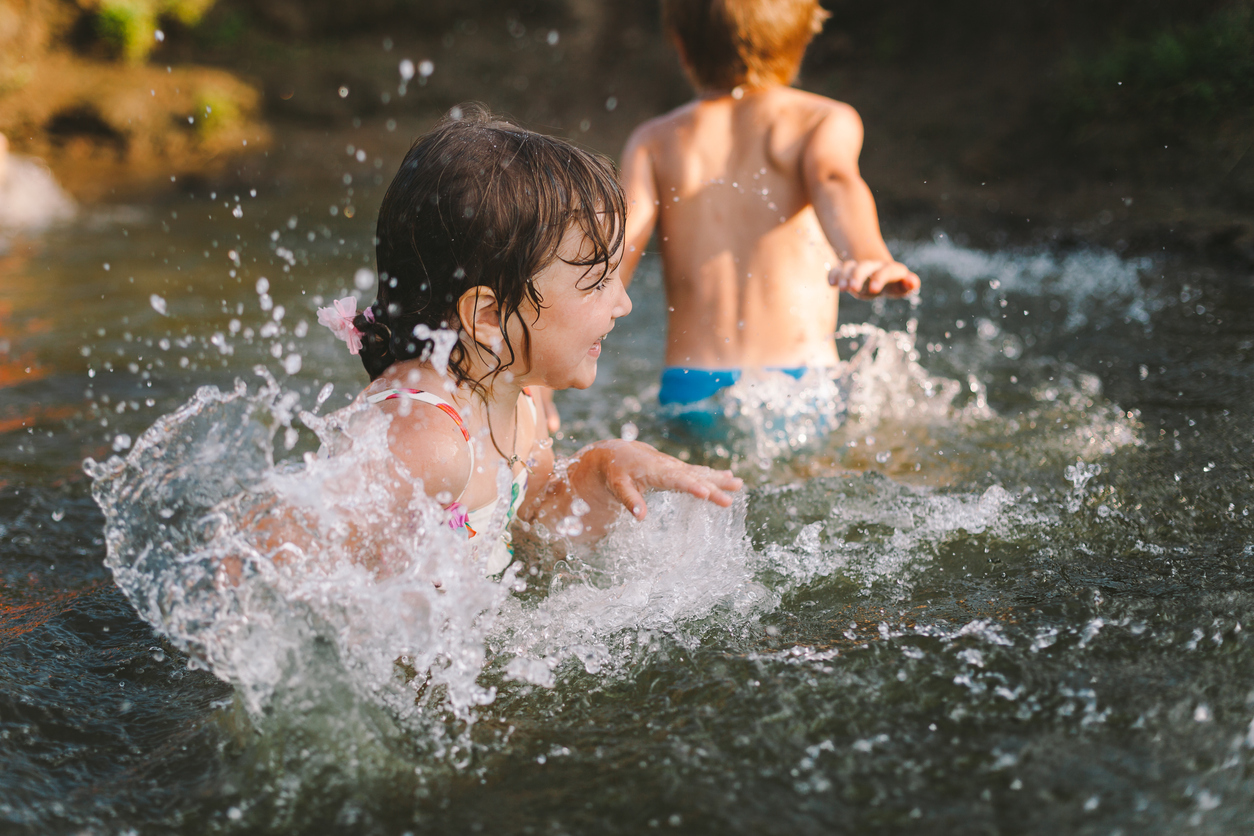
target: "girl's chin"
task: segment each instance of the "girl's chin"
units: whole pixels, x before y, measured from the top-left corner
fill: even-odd
[[[595,383],[597,372],[597,367],[596,360],[593,358],[590,369],[580,369],[572,378],[569,388],[580,389],[587,389]]]

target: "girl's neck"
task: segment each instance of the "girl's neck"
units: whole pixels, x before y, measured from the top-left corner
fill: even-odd
[[[484,415],[494,428],[513,425],[518,401],[525,384],[520,383],[507,374],[486,375],[479,389],[467,383],[457,384],[450,389],[447,384],[456,380],[449,373],[443,374],[428,364],[417,360],[410,360],[396,363],[385,372],[384,377],[389,381],[389,385],[422,389],[452,402],[463,414],[474,413]],[[472,379],[482,370],[471,368]]]

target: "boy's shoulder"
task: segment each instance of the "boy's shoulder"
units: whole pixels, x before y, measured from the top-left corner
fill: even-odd
[[[771,91],[771,97],[763,104],[768,113],[768,119],[774,129],[787,125],[798,131],[808,133],[822,124],[837,123],[850,126],[861,126],[861,120],[856,110],[850,105],[822,95],[792,88],[781,88]]]
[[[672,134],[681,127],[692,120],[697,107],[701,104],[701,100],[694,100],[665,113],[645,121],[635,127],[629,136],[628,145],[648,144]]]
[[[832,122],[859,131],[861,127],[861,120],[856,110],[850,105],[822,95],[790,87],[781,86],[750,94],[729,104],[730,96],[721,100],[721,106],[733,109],[753,110],[760,117],[759,124],[774,129],[789,127],[800,132],[809,132],[821,124]],[[665,141],[692,129],[705,110],[720,107],[720,100],[696,99],[642,123],[634,129],[629,139],[629,146],[651,145]]]

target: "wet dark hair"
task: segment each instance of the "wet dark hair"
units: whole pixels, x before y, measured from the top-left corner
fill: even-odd
[[[599,282],[612,269],[624,237],[625,202],[612,161],[560,139],[536,133],[496,118],[480,105],[462,105],[414,143],[385,194],[378,217],[376,251],[379,282],[378,298],[371,307],[374,323],[359,313],[354,324],[363,333],[362,362],[373,381],[397,361],[429,357],[434,343],[415,334],[443,327],[461,331],[456,304],[465,291],[480,286],[492,289],[499,303],[502,325],[518,315],[525,335],[522,358],[530,359],[530,333],[519,308],[527,299],[539,310],[544,304],[532,278],[556,259],[565,233],[574,223],[587,238],[571,265],[586,266],[588,284]],[[448,368],[455,381],[483,393],[484,380],[471,380],[466,348],[460,340],[450,354]],[[505,333],[504,358],[481,343],[481,349],[496,358],[498,370],[510,366],[519,355]]]

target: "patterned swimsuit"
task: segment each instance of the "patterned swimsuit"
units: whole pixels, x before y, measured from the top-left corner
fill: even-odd
[[[525,496],[528,482],[528,471],[525,466],[513,479],[501,530],[495,537],[488,535],[484,538],[491,543],[487,558],[487,575],[495,575],[504,570],[512,560],[513,550],[509,528]],[[470,456],[470,474],[475,474],[476,451],[468,430],[458,411],[448,402],[428,392],[410,388],[392,388],[368,396],[367,401],[376,404],[386,400],[405,398],[437,407],[455,422],[467,443]],[[458,499],[445,507],[450,513],[450,527],[465,534],[468,540],[485,536],[502,496],[483,506],[467,511],[461,503],[459,494]],[[537,420],[537,410],[529,391],[524,390],[531,408],[533,420]]]

